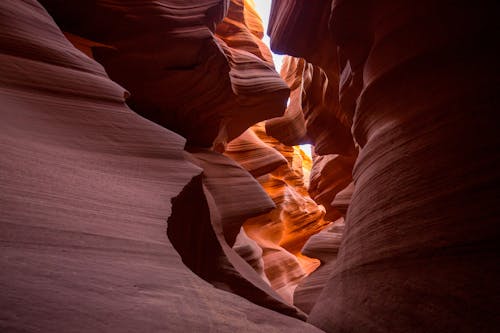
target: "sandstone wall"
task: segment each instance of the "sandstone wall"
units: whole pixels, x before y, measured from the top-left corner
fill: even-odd
[[[325,70],[329,78],[334,77],[323,59],[338,64],[340,110],[352,123],[353,139],[362,147],[353,172],[354,190],[345,223],[345,233],[332,275],[311,311],[308,321],[330,332],[389,331],[453,332],[492,331],[498,330],[498,245],[499,233],[497,204],[499,179],[498,162],[499,136],[494,132],[497,122],[495,85],[498,67],[493,48],[497,23],[493,13],[498,10],[492,2],[481,3],[420,1],[368,1],[346,0],[322,1],[313,6],[306,1],[274,1],[271,22],[272,45],[276,50],[307,59]],[[318,47],[308,51],[304,44],[312,38],[319,38]],[[320,3],[329,9],[329,19],[324,20],[324,12],[315,9]],[[295,28],[293,39],[285,32]],[[330,31],[319,37],[316,30]],[[307,27],[299,30],[297,22],[301,22]]]
[[[57,22],[35,0],[0,2],[0,69],[1,129],[0,192],[2,241],[0,285],[3,290],[0,305],[2,331],[59,331],[70,332],[111,331],[130,332],[159,330],[171,332],[202,331],[320,331],[310,325],[289,316],[306,319],[303,313],[285,302],[231,247],[245,219],[274,209],[274,204],[252,176],[230,159],[218,153],[194,146],[215,146],[240,133],[255,121],[269,117],[263,114],[255,116],[254,107],[276,115],[283,110],[288,89],[268,63],[249,52],[230,47],[212,32],[231,8],[228,2],[216,1],[191,4],[173,2],[82,2],[43,1]],[[216,111],[204,100],[203,93],[228,99],[229,104]],[[165,128],[167,122],[155,117],[157,110],[167,111],[168,125],[188,138],[190,154],[184,150],[186,139]],[[193,116],[203,108],[215,114],[213,123]],[[242,112],[249,111],[248,119],[233,121],[224,112]],[[198,91],[190,78],[205,78],[204,88]],[[132,111],[129,106],[161,125],[152,123]],[[127,91],[109,78],[107,73],[126,87]],[[176,127],[191,122],[194,129]],[[216,74],[222,87],[212,84]],[[105,69],[89,56],[101,61]],[[250,78],[257,73],[261,80]]]

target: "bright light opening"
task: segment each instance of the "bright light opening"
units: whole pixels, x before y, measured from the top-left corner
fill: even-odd
[[[267,32],[269,21],[271,5],[271,0],[254,0],[255,4],[256,11],[258,12],[261,17],[263,23],[264,31],[264,35],[263,42],[270,48],[270,39]],[[284,56],[273,53],[271,49],[271,52],[275,66],[277,72],[280,73],[281,68]],[[306,154],[308,156],[312,159],[312,146],[309,144],[300,145],[300,147]],[[287,105],[287,107],[289,103],[289,99]]]
[[[261,17],[263,23],[264,31],[264,36],[263,41],[270,49],[270,39],[267,34],[267,30],[269,22],[270,13],[271,5],[271,0],[254,0],[255,4],[256,11],[258,12]],[[281,55],[275,54],[271,51],[276,70],[279,73],[281,69],[283,58],[285,56]]]
[[[311,158],[312,158],[312,145],[308,144],[303,144],[305,145],[300,145],[300,147],[306,154],[308,156]]]

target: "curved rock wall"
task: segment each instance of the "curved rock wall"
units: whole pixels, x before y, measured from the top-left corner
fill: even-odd
[[[326,72],[318,66],[308,62],[302,58],[296,58],[288,56],[284,58],[281,74],[291,89],[289,104],[285,112],[284,116],[266,121],[266,133],[289,145],[296,145],[308,142],[314,145],[316,154],[321,155],[333,154],[354,155],[356,151],[350,129],[350,121],[340,109],[338,93],[338,75],[332,75],[328,76]]]
[[[491,1],[473,5],[462,2],[333,0],[330,21],[330,40],[338,51],[339,99],[341,110],[353,123],[354,139],[362,147],[354,169],[354,191],[346,219],[345,235],[330,279],[311,311],[308,321],[330,332],[387,331],[453,332],[494,331],[498,330],[498,267],[499,212],[494,202],[499,196],[498,187],[499,137],[495,133],[496,105],[495,78],[498,72],[493,45],[496,23],[493,13],[497,10]],[[283,1],[274,1],[272,43],[278,50],[314,61],[309,51],[303,52],[299,46],[310,38],[310,30],[315,28],[322,14],[310,20],[307,1],[291,1],[285,9]],[[283,33],[302,19],[312,26],[299,32],[290,41]],[[326,47],[317,47],[314,52],[329,54]]]
[[[169,238],[181,256],[184,263],[197,274],[218,288],[243,296],[255,303],[294,317],[305,319],[305,315],[292,306],[285,304],[280,296],[258,275],[256,271],[231,248],[241,227],[246,218],[271,210],[275,206],[257,182],[249,174],[230,159],[218,153],[204,149],[192,149],[189,158],[195,164],[204,169],[201,178],[193,180],[173,202],[174,211],[169,218],[167,231]],[[237,230],[231,229],[236,224]],[[231,242],[226,241],[230,238]]]
[[[184,70],[176,61],[190,62],[190,52],[198,53],[194,58],[210,55],[205,62],[220,58],[229,64],[225,47],[245,70],[241,74],[233,67],[236,80],[229,88],[242,93],[236,99],[244,108],[267,107],[263,100],[268,98],[273,105],[283,104],[288,90],[266,62],[243,50],[231,50],[211,34],[212,22],[221,20],[230,3],[217,2],[164,6],[167,2],[141,2],[132,11],[131,2],[75,2],[70,5],[57,1],[44,1],[60,25],[74,33],[64,35],[47,13],[35,0],[0,2],[0,56],[1,142],[1,239],[4,246],[0,258],[2,264],[0,310],[2,331],[160,331],[176,332],[195,331],[320,331],[289,316],[306,319],[303,313],[283,301],[231,247],[245,219],[274,208],[274,204],[251,175],[220,153],[193,148],[199,137],[191,136],[190,155],[184,151],[184,138],[137,115],[124,102],[130,93],[109,79],[103,67],[73,47],[66,38],[104,64],[108,72],[120,76],[133,96],[128,105],[144,106],[162,93],[167,101],[170,90],[189,83],[186,75],[177,86],[170,83],[159,90],[157,74],[178,74]],[[215,52],[190,46],[206,34],[208,39],[198,44],[218,45]],[[261,74],[259,67],[274,79],[249,80],[247,74]],[[229,138],[239,132],[230,122],[222,120]],[[140,73],[142,88],[152,88],[142,95],[137,89]],[[216,287],[230,292],[219,291],[195,275],[192,270]],[[184,20],[169,14],[189,13]],[[279,114],[280,106],[267,111]],[[157,29],[161,20],[167,30]],[[193,38],[179,38],[184,32]],[[199,144],[212,145],[212,139]],[[164,65],[178,66],[173,71]],[[204,71],[214,69],[212,62]]]
[[[56,0],[0,1],[0,218],[1,264],[0,331],[113,331],[320,332],[302,319],[329,332],[496,332],[500,326],[498,247],[499,147],[497,107],[496,6],[490,1],[475,5],[448,1],[273,0],[269,31],[274,49],[288,55],[280,77],[274,70],[271,54],[262,42],[262,23],[250,0],[157,1],[137,0],[64,1]],[[312,161],[293,145],[307,142],[316,145]]]
[[[289,89],[272,67],[270,53],[260,39],[254,35],[261,21],[252,10],[245,10],[244,1],[163,1],[155,4],[148,1],[73,1],[70,7],[62,0],[42,0],[43,4],[63,30],[96,42],[105,43],[107,47],[92,46],[93,56],[105,67],[110,78],[127,88],[131,95],[127,102],[139,114],[185,137],[190,145],[208,147],[215,145],[220,152],[227,142],[239,135],[256,122],[281,115],[286,105]]]
[[[266,121],[266,130],[267,134],[289,145],[296,145],[308,142],[314,144],[313,166],[311,172],[311,181],[309,189],[309,193],[314,200],[326,208],[326,218],[331,221],[338,219],[341,215],[338,210],[332,207],[332,202],[336,195],[352,181],[352,169],[357,156],[357,152],[350,129],[351,120],[342,110],[339,101],[339,84],[338,73],[330,70],[329,74],[317,65],[312,64],[303,59],[286,56],[284,61],[281,73],[291,90],[289,104],[283,116]]]
[[[294,292],[293,299],[293,304],[305,312],[309,314],[316,303],[318,298],[329,279],[333,269],[335,267],[335,263],[343,236],[345,227],[344,218],[339,219],[317,234],[311,236],[302,249],[303,254],[311,257],[318,258],[321,262],[321,266],[311,274],[300,282]]]
[[[289,304],[293,304],[293,291],[300,281],[319,266],[319,261],[301,254],[301,249],[310,236],[320,231],[330,223],[324,219],[325,212],[323,207],[319,206],[309,197],[304,179],[308,179],[311,161],[297,148],[284,145],[275,139],[265,134],[263,123],[254,126],[240,137],[229,143],[226,154],[246,168],[251,171],[275,204],[276,208],[265,214],[248,219],[244,224],[244,233],[256,242],[262,251],[263,271],[270,284]]]
[[[284,163],[289,165],[276,172],[272,180],[285,177],[276,173],[290,172],[288,179],[301,179],[300,183],[285,187],[288,200],[274,199],[280,207],[272,214],[295,235],[284,235],[284,249],[278,244],[280,254],[273,260],[264,250],[264,272],[273,272],[270,281],[275,290],[287,290],[280,293],[291,305],[293,286],[318,265],[318,261],[300,255],[300,249],[309,236],[319,231],[327,224],[322,217],[322,213],[308,195],[302,180],[302,174],[295,176],[293,171],[288,171],[301,157],[285,159],[281,153],[273,149],[263,149],[265,145],[261,140],[254,140],[252,131],[247,131],[228,147],[227,143],[258,120],[271,118],[282,113],[284,102],[289,90],[274,70],[270,51],[261,40],[263,34],[261,21],[250,1],[209,2],[196,4],[184,20],[179,18],[178,11],[187,11],[187,5],[151,6],[146,0],[133,6],[127,3],[107,2],[77,2],[70,8],[57,1],[46,0],[44,3],[61,26],[68,30],[66,34],[74,44],[103,64],[111,77],[126,87],[132,93],[127,103],[141,114],[163,126],[182,134],[187,139],[189,148],[212,146],[218,153],[228,149],[227,155],[233,158],[244,150],[250,157],[251,163],[240,156],[236,159],[255,176],[261,172],[270,173]],[[257,207],[259,200],[253,205],[241,204],[250,198],[251,186],[244,182],[233,183],[242,195],[229,197],[217,204],[224,212],[221,223],[226,244],[232,246],[243,222],[247,217],[260,214],[266,206]],[[218,267],[208,253],[186,249],[180,252],[188,265],[203,278],[219,286],[216,276],[229,266]],[[243,146],[248,142],[260,142],[260,152]],[[225,161],[216,165],[223,173],[232,168]],[[318,225],[305,232],[296,231],[309,224],[318,220]],[[215,237],[201,235],[208,244],[216,244]],[[105,16],[113,21],[94,26]],[[239,178],[222,177],[228,185]],[[189,238],[181,233],[171,233],[172,237]],[[219,257],[219,246],[214,245],[214,257]],[[256,154],[263,154],[259,163],[255,162]],[[232,288],[248,295],[253,295],[240,288]],[[215,85],[207,82],[218,76]],[[84,13],[73,13],[74,6]],[[193,262],[203,262],[204,267],[199,267]],[[287,264],[280,263],[282,257],[287,259]],[[181,218],[189,221],[193,216]],[[77,21],[69,20],[73,15]],[[256,236],[248,230],[250,237]],[[319,85],[328,83],[320,80]],[[316,213],[302,213],[311,210]]]

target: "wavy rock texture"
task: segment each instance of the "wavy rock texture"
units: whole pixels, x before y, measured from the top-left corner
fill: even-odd
[[[190,150],[196,151],[196,146],[212,145],[216,151],[225,151],[227,141],[263,117],[267,118],[279,111],[288,90],[274,69],[270,52],[260,39],[262,35],[261,20],[252,8],[253,3],[239,1],[198,4],[192,7],[164,2],[170,6],[152,5],[145,0],[134,6],[123,2],[112,7],[106,2],[96,2],[95,9],[108,11],[119,25],[128,25],[126,30],[98,31],[91,37],[106,41],[106,47],[92,49],[94,55],[105,67],[112,77],[125,85],[132,93],[129,104],[163,126],[178,130],[176,123],[150,116],[151,111],[161,108],[161,114],[170,117],[174,113],[189,111],[191,115],[173,115],[174,121],[185,126],[192,126],[193,132],[178,131],[187,137]],[[204,168],[203,186],[197,183],[184,193],[180,206],[186,206],[190,200],[201,201],[197,211],[178,211],[169,219],[173,225],[169,234],[185,263],[202,278],[222,289],[236,293],[257,303],[300,318],[306,318],[294,308],[281,303],[278,296],[265,284],[260,283],[236,257],[231,248],[244,221],[271,209],[269,198],[259,188],[252,187],[253,178],[218,154],[204,154],[201,162],[196,153],[192,162]],[[191,71],[174,61],[188,61],[191,55],[196,61],[207,62]],[[88,36],[85,29],[91,20],[70,28]],[[204,141],[198,138],[218,128],[217,137]],[[206,195],[213,196],[215,208],[203,203]],[[215,36],[210,29],[217,23],[224,8],[226,16],[216,27]],[[229,71],[225,77],[215,73],[221,65]],[[67,8],[54,5],[50,9],[57,14],[61,9],[66,14]],[[180,51],[185,52],[182,59],[170,59]],[[175,92],[177,88],[188,91],[188,95]],[[207,245],[192,249],[192,243]],[[178,16],[179,10],[186,15],[185,20]],[[135,27],[143,30],[129,33]],[[220,216],[215,218],[212,211],[217,211]],[[190,49],[191,44],[196,46],[196,52]],[[191,103],[197,103],[198,109],[192,107]],[[227,112],[238,112],[237,117]],[[212,117],[215,123],[203,117]],[[138,50],[136,45],[147,46]],[[124,70],[132,67],[138,71]],[[200,20],[200,14],[208,20]],[[278,163],[287,162],[282,158]],[[214,86],[214,74],[217,78]],[[189,222],[193,227],[186,227]]]
[[[256,305],[240,297],[214,288],[199,278],[184,265],[166,235],[166,219],[177,210],[188,211],[191,207],[179,207],[184,194],[197,184],[203,188],[203,176],[208,173],[186,160],[183,150],[185,139],[137,115],[125,105],[126,91],[108,78],[103,68],[71,45],[43,8],[36,1],[1,1],[0,6],[0,104],[2,108],[0,126],[0,171],[1,239],[2,243],[0,285],[3,294],[0,299],[1,331],[42,331],[67,332],[112,331],[128,332],[147,331],[189,332],[206,331],[274,331],[319,332],[313,326]],[[206,183],[205,199],[209,206],[222,209],[210,211],[210,221],[216,228],[219,242],[224,246],[223,223],[231,225],[235,215],[216,188],[218,176],[211,173]],[[238,259],[225,245],[226,262],[239,269]],[[245,271],[258,275],[239,258],[242,268],[232,278],[236,281]],[[253,276],[247,276],[243,284],[248,285]],[[266,208],[273,208],[269,200]]]
[[[467,3],[391,1],[367,2],[351,0],[333,0],[330,20],[331,38],[338,49],[341,111],[353,119],[353,135],[362,148],[354,169],[354,191],[346,219],[346,231],[332,275],[310,314],[308,321],[330,332],[387,331],[452,332],[496,332],[499,326],[498,301],[500,273],[498,269],[499,209],[494,202],[499,195],[499,143],[496,131],[496,79],[498,67],[493,47],[497,28],[494,4],[484,2],[475,7]],[[286,52],[287,47],[294,56],[309,57],[308,53],[301,54],[296,45],[308,42],[308,31],[317,27],[316,20],[310,20],[307,1],[291,1],[288,8],[280,6],[285,1],[275,1],[273,12],[273,44]],[[289,41],[282,32],[292,29],[300,18],[312,24]],[[323,47],[314,50],[323,53]]]
[[[272,285],[271,284],[266,275],[264,269],[264,262],[262,257],[263,251],[261,247],[252,239],[248,236],[243,228],[242,228],[236,239],[233,249],[251,266],[268,285]]]
[[[190,145],[209,147],[213,145],[222,152],[226,143],[239,135],[256,122],[281,115],[286,105],[289,89],[273,68],[269,51],[255,34],[262,34],[260,19],[255,14],[250,1],[165,1],[157,2],[143,1],[125,2],[120,0],[87,2],[83,0],[73,1],[71,6],[60,0],[46,0],[42,2],[63,30],[97,42],[108,45],[108,47],[92,47],[94,56],[105,68],[110,77],[132,93],[128,103],[135,111],[149,119],[186,137]]]
[[[258,275],[256,271],[231,248],[243,223],[247,218],[261,214],[275,208],[274,204],[254,178],[230,159],[218,153],[205,149],[195,149],[191,148],[190,160],[203,169],[202,178],[196,180],[183,190],[182,195],[174,199],[174,210],[168,221],[168,235],[186,265],[203,278],[217,287],[242,296],[257,304],[305,320],[305,315],[292,306],[285,304],[280,296]]]
[[[308,142],[314,145],[313,163],[310,178],[309,195],[326,209],[325,220],[334,221],[346,214],[348,202],[342,195],[337,199],[337,195],[352,182],[352,170],[358,153],[351,133],[352,113],[346,112],[346,103],[341,104],[341,99],[339,95],[340,88],[345,86],[338,71],[339,61],[333,36],[328,30],[328,24],[331,1],[318,1],[313,4],[302,1],[278,1],[273,1],[269,30],[271,38],[271,46],[275,51],[291,55],[284,58],[281,74],[291,89],[289,104],[283,116],[266,121],[266,132],[281,141],[292,145]],[[327,281],[334,265],[334,260],[327,262],[322,261],[320,268],[302,281],[294,296],[294,303],[306,312],[310,311]],[[335,238],[341,239],[342,229],[336,231]],[[315,48],[308,47],[309,41],[314,41]],[[330,245],[338,250],[338,243]],[[332,235],[325,231],[320,235]],[[316,22],[312,26],[306,22]],[[327,243],[320,243],[328,248]]]
[[[304,58],[307,62],[315,64],[327,71],[337,72],[337,51],[334,43],[333,36],[328,29],[328,24],[330,17],[331,0],[324,0],[311,2],[302,0],[273,0],[271,10],[269,21],[268,33],[271,39],[271,48],[275,53],[286,54],[295,57]]]
[[[354,184],[352,181],[349,185],[342,190],[336,194],[332,202],[331,201],[331,205],[333,209],[338,211],[345,217],[346,214],[351,201],[354,190]]]
[[[281,74],[291,89],[290,102],[284,116],[270,120],[266,122],[266,130],[268,134],[290,145],[295,145],[308,142],[314,144],[316,155],[340,154],[348,156],[356,155],[356,151],[350,129],[352,122],[352,116],[348,117],[340,105],[339,94],[340,76],[338,70],[339,59],[332,34],[328,30],[331,1],[317,1],[313,3],[299,0],[286,1],[282,0],[272,1],[271,13],[268,32],[271,38],[271,48],[276,52],[291,55],[284,58]]]
[[[295,290],[293,295],[294,305],[309,314],[329,279],[333,269],[344,231],[344,218],[351,200],[354,187],[352,182],[346,186],[350,179],[353,165],[355,161],[355,156],[331,155],[324,156],[314,156],[314,161],[311,173],[311,181],[309,192],[316,202],[327,207],[325,218],[331,220],[338,218],[332,225],[309,239],[302,250],[303,254],[310,257],[321,259],[321,266],[301,281]]]
[[[324,209],[318,205],[309,197],[304,179],[310,178],[304,172],[308,173],[311,167],[311,161],[299,149],[285,145],[265,134],[263,125],[259,124],[253,127],[241,136],[230,143],[225,154],[229,156],[253,173],[264,189],[276,204],[276,208],[270,212],[247,220],[244,225],[244,232],[258,244],[262,251],[263,267],[264,272],[272,287],[287,301],[292,304],[293,291],[299,281],[312,271],[319,265],[319,261],[305,256],[300,253],[301,249],[309,237],[323,229],[330,222],[324,221]]]
[[[301,58],[285,57],[281,73],[291,90],[290,101],[284,116],[266,121],[266,133],[289,145],[296,145],[308,142],[314,144],[316,154],[321,155],[334,154],[353,155],[356,151],[350,131],[350,121],[341,111],[339,103],[338,90],[338,75],[328,77],[324,70],[319,67],[308,62]]]
[[[283,116],[266,121],[266,133],[283,143],[291,146],[300,144],[313,143],[307,135],[306,121],[302,106],[302,97],[303,93],[302,84],[302,76],[306,62],[302,59],[285,56],[282,64],[281,75],[290,88],[290,97],[288,105]]]
[[[42,1],[55,23],[36,0],[0,1],[0,211],[1,268],[0,331],[55,332],[124,331],[213,332],[320,332],[301,318],[329,332],[497,332],[499,326],[499,238],[500,138],[497,134],[498,119],[497,7],[492,1],[478,4],[445,1],[273,0],[269,31],[274,49],[288,55],[280,78],[274,69],[270,52],[262,42],[262,25],[251,0],[153,1],[142,0]],[[313,162],[291,145],[306,142],[316,145]],[[253,123],[271,118],[264,126]],[[290,90],[290,104],[283,114]]]
[[[326,209],[326,218],[331,221],[334,221],[344,214],[348,207],[338,207],[338,202],[341,198],[337,199],[337,196],[346,189],[352,180],[352,169],[357,156],[331,155],[325,155],[323,156],[314,156],[310,179],[309,192],[311,196],[318,204],[322,204]]]
[[[256,56],[260,59],[266,62],[269,66],[274,67],[272,56],[269,49],[262,40],[264,36],[262,21],[255,9],[255,5],[253,0],[232,0],[229,4],[227,15],[221,23],[216,26],[216,34],[230,47],[241,52],[247,52]],[[272,77],[276,77],[271,71]]]
[[[255,177],[263,176],[288,163],[287,159],[277,150],[266,144],[258,137],[252,129],[249,129],[237,138],[233,140],[228,144],[224,154],[236,161],[245,169]]]
[[[302,249],[302,253],[307,256],[316,258],[321,260],[321,266],[300,282],[294,292],[293,299],[294,304],[306,313],[310,313],[318,298],[329,279],[332,272],[344,232],[344,219],[341,218],[319,233],[311,236]]]
[[[332,222],[341,216],[340,212],[330,205],[337,194],[352,181],[352,169],[357,155],[350,129],[349,120],[341,110],[339,103],[338,89],[338,75],[327,75],[320,67],[307,62],[301,58],[285,57],[281,73],[291,90],[290,101],[284,116],[266,121],[266,133],[287,144],[296,144],[310,142],[314,144],[314,150],[313,167],[311,171],[311,185],[308,190],[312,198],[326,208],[326,218]]]
[[[337,50],[338,44],[336,40],[337,36],[329,31],[329,23],[331,14],[332,0],[323,0],[312,3],[304,0],[274,0],[272,4],[268,30],[271,40],[271,49],[280,54],[285,54],[298,58],[302,58],[308,63],[321,68],[321,76],[326,75],[330,89],[329,95],[334,95],[334,104],[330,106],[329,113],[333,110],[337,119],[349,129],[352,125],[356,99],[363,83],[362,76],[351,71],[351,65],[346,59],[345,55]],[[352,20],[351,25],[360,22],[367,22],[366,11],[361,9],[356,15],[356,20]],[[360,49],[366,46],[357,41],[363,41],[365,36],[353,35],[348,37]],[[337,150],[325,154],[339,153]],[[300,60],[291,60],[292,63]],[[349,19],[342,16],[345,21]],[[333,118],[328,120],[334,122]],[[342,70],[338,71],[340,66]]]

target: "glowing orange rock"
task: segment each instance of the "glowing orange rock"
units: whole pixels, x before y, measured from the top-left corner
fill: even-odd
[[[244,168],[251,173],[255,178],[266,174],[274,170],[280,166],[288,163],[284,156],[278,151],[267,145],[256,135],[252,129],[249,129],[237,138],[231,141],[227,146],[224,154],[229,157],[235,160]]]
[[[264,133],[263,123],[252,127],[251,131],[243,135],[229,144],[226,154],[251,169],[260,163],[259,170],[271,170],[266,173],[257,173],[257,179],[274,202],[277,208],[266,214],[249,219],[245,222],[244,227],[246,234],[262,248],[262,254],[264,271],[273,288],[288,302],[292,303],[293,290],[304,277],[319,266],[319,261],[308,257],[301,254],[301,249],[309,237],[318,232],[329,223],[323,219],[325,212],[323,207],[317,205],[309,196],[304,178],[308,180],[312,162],[299,148],[287,146]],[[281,158],[277,160],[280,164],[272,169],[273,159],[259,159],[264,153],[268,156],[278,153]]]

